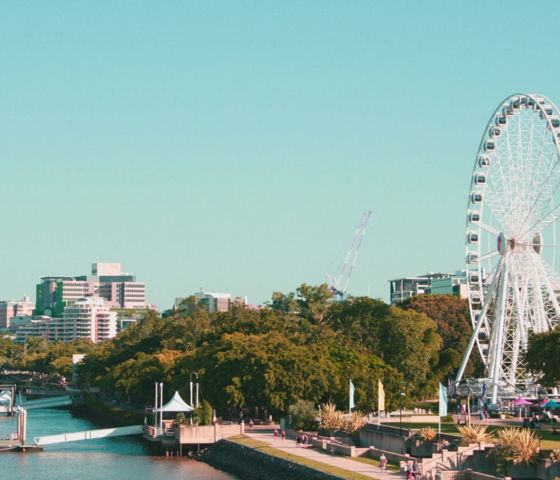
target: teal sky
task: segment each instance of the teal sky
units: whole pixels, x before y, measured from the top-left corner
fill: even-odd
[[[551,1],[233,1],[4,1],[0,3],[0,132],[2,221],[0,299],[14,299],[32,293],[40,276],[84,274],[94,260],[117,261],[148,284],[148,299],[162,309],[170,306],[174,298],[200,289],[246,295],[253,304],[267,300],[273,290],[291,291],[303,282],[317,284],[342,261],[361,211],[372,209],[373,215],[349,292],[388,298],[388,278],[464,267],[464,222],[471,170],[481,134],[491,112],[504,97],[518,91],[540,92],[560,103],[560,49],[557,31],[560,3]]]

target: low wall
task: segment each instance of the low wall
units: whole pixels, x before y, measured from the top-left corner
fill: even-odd
[[[496,474],[498,470],[508,476],[518,479],[531,479],[552,480],[560,476],[560,462],[554,463],[548,456],[548,451],[542,451],[540,457],[532,464],[528,466],[518,465],[511,463],[502,464],[498,466],[496,463],[496,458],[486,452],[481,451],[474,454],[467,462],[468,466],[472,469],[490,474]]]
[[[339,443],[334,439],[327,439],[319,437],[314,437],[311,439],[311,443],[315,448],[327,451],[337,455],[340,455],[352,457],[358,456],[357,449],[356,447]]]
[[[216,443],[208,448],[199,455],[198,459],[221,470],[225,471],[245,480],[260,480],[264,479],[271,480],[301,479],[310,480],[340,480],[339,477],[327,474],[299,464],[293,463],[287,460],[269,455],[260,451],[243,446],[227,440],[223,440]]]
[[[395,427],[382,425],[378,426],[369,424],[359,431],[359,441],[361,446],[364,447],[374,446],[384,450],[399,453],[406,453],[406,439],[413,433],[408,429],[402,429]]]
[[[441,471],[435,475],[435,480],[500,480],[504,477],[498,477],[489,475],[474,471],[471,469],[467,469],[462,471]]]
[[[244,433],[244,424],[230,424],[224,425],[216,423],[217,424],[204,426],[196,425],[180,425],[175,428],[175,435],[179,440],[180,444],[184,445],[189,444],[212,444],[220,440]]]

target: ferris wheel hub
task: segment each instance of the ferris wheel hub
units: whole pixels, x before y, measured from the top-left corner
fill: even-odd
[[[500,255],[504,256],[506,252],[506,248],[508,244],[508,242],[506,239],[505,234],[502,232],[498,235],[497,240],[497,248]]]

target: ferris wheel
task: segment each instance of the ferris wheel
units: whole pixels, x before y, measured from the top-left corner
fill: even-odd
[[[457,384],[461,379],[475,344],[485,365],[492,403],[496,403],[499,391],[529,388],[537,379],[525,369],[522,356],[531,334],[548,331],[560,322],[560,308],[557,297],[560,292],[560,278],[556,273],[557,252],[560,241],[560,111],[548,98],[538,94],[516,94],[505,99],[494,112],[485,128],[475,161],[468,200],[466,228],[466,269],[469,305],[473,332],[456,379]]]

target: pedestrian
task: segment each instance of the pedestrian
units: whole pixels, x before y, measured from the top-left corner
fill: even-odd
[[[249,423],[249,427],[251,431],[252,430],[254,425],[254,423],[252,419],[250,419]]]
[[[419,465],[417,460],[414,460],[412,467],[412,470],[413,480],[416,480],[419,470]]]
[[[286,437],[286,432],[283,430],[281,430],[281,438],[283,441]]]
[[[306,448],[308,441],[308,436],[305,432],[303,435],[303,443]]]
[[[387,463],[387,457],[382,453],[379,460],[379,464],[381,471],[385,472],[386,471]]]
[[[278,438],[279,434],[278,430],[275,428],[273,433],[274,439],[275,441]]]
[[[301,433],[298,432],[298,434],[296,438],[296,447],[299,447],[302,442],[302,437]]]

